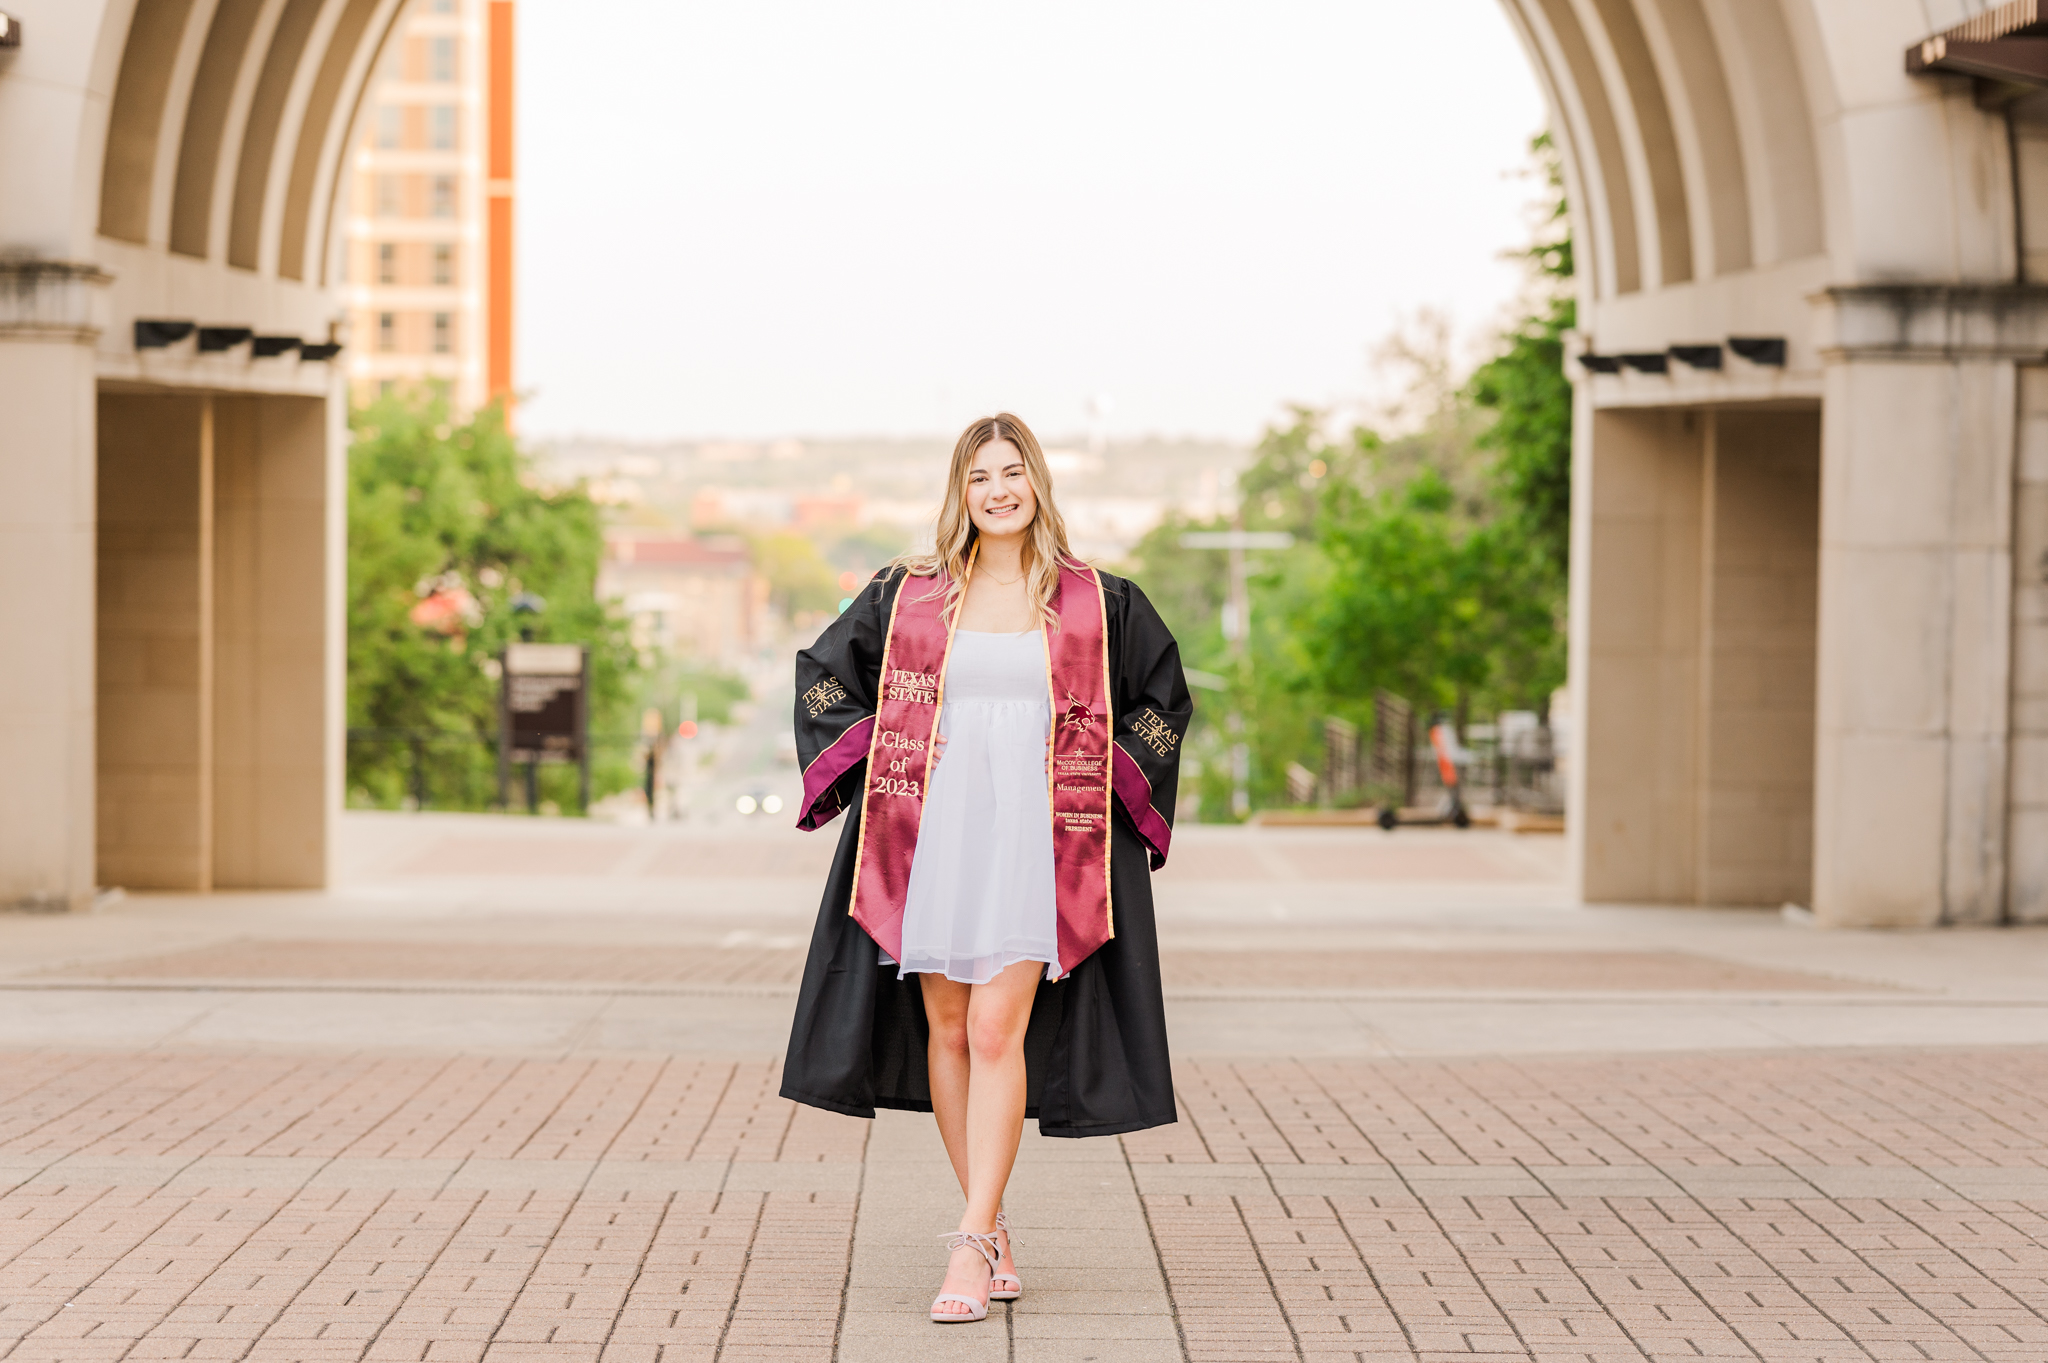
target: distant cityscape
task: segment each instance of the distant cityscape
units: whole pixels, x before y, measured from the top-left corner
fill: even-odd
[[[768,587],[748,547],[748,536],[779,534],[808,538],[831,561],[847,590],[896,553],[929,544],[951,446],[940,438],[857,438],[639,443],[599,438],[568,438],[534,443],[535,476],[555,487],[582,482],[608,513],[607,547],[599,594],[622,601],[642,647],[682,650],[701,659],[737,664],[767,641]],[[1206,520],[1235,505],[1237,475],[1251,457],[1249,447],[1221,440],[1054,441],[1046,447],[1060,507],[1076,552],[1092,562],[1115,563],[1170,513]]]
[[[951,445],[938,438],[855,438],[639,443],[597,438],[543,440],[533,445],[537,474],[551,482],[586,480],[594,498],[611,509],[621,528],[680,531],[742,526],[806,531],[826,525],[897,530],[914,541],[931,530]],[[1224,441],[1140,440],[1107,442],[1049,441],[1047,451],[1062,512],[1078,553],[1091,559],[1118,557],[1172,510],[1206,519],[1233,505],[1235,476],[1251,456],[1248,446]]]

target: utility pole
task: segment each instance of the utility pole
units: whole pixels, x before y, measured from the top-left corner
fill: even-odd
[[[1248,683],[1251,664],[1249,648],[1251,612],[1248,592],[1246,550],[1284,550],[1293,546],[1295,536],[1286,532],[1248,532],[1238,527],[1226,532],[1191,532],[1181,535],[1180,546],[1185,549],[1224,550],[1229,553],[1229,577],[1227,597],[1222,616],[1222,629],[1234,661],[1240,686]],[[1245,740],[1243,716],[1234,703],[1225,724],[1232,738],[1232,816],[1241,820],[1249,815],[1249,747]]]

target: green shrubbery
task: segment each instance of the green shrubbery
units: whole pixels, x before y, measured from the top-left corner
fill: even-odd
[[[604,537],[599,511],[581,488],[550,492],[537,487],[497,408],[487,408],[466,424],[451,423],[443,397],[429,390],[381,400],[354,413],[349,461],[348,636],[348,787],[351,804],[396,808],[413,794],[422,764],[428,804],[443,808],[483,809],[496,799],[497,655],[526,630],[536,641],[586,644],[592,656],[592,732],[603,736],[637,731],[635,662],[622,622],[594,596]],[[632,785],[637,778],[629,746],[597,746],[592,798]],[[573,809],[576,775],[572,768],[543,768],[541,798]],[[542,608],[514,612],[515,602]]]

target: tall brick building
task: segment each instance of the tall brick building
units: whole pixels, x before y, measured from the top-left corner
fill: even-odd
[[[351,345],[348,373],[353,397],[361,402],[397,386],[426,381],[446,383],[456,408],[464,413],[512,392],[512,4],[507,0],[411,0],[382,52],[362,110],[348,173],[346,272]]]

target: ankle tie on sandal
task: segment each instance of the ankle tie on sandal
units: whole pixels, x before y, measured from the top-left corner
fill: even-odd
[[[972,1245],[982,1256],[993,1270],[1001,1258],[995,1231],[985,1234],[972,1232],[956,1231],[942,1234],[938,1237],[946,1242],[947,1248],[951,1251]]]

